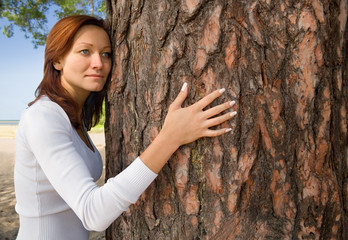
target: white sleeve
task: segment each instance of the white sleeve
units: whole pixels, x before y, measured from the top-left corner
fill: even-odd
[[[113,178],[110,178],[104,186],[98,187],[93,181],[83,160],[76,150],[71,137],[71,133],[72,129],[69,120],[64,117],[58,109],[52,109],[44,107],[34,109],[25,123],[30,123],[26,128],[25,133],[27,142],[40,165],[50,182],[57,192],[78,216],[87,230],[102,231],[106,229],[123,211],[127,210],[130,204],[135,203],[140,196],[157,176],[138,158],[122,172]]]

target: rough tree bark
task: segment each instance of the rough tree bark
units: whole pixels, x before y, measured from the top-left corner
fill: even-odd
[[[105,233],[108,239],[348,239],[348,189],[347,124],[348,91],[347,84],[347,0],[218,0],[214,1],[202,0],[108,0],[107,5],[107,15],[112,24],[111,28],[115,61],[107,100],[106,143],[106,177],[114,176],[132,162],[154,139],[160,130],[169,105],[177,95],[184,81],[190,84],[189,95],[184,105],[188,106],[217,88],[225,87],[227,91],[213,105],[229,100],[236,100],[238,115],[227,124],[233,127],[233,133],[212,139],[201,139],[178,150],[161,172],[156,180],[130,209],[119,218]]]

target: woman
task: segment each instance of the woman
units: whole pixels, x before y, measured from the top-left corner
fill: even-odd
[[[227,113],[218,117],[214,116],[232,107],[235,102],[228,102],[203,111],[204,108],[223,93],[224,89],[216,90],[190,107],[180,108],[188,93],[186,82],[177,97],[170,107],[161,132],[146,150],[134,162],[118,175],[109,179],[104,186],[98,187],[94,182],[101,176],[102,164],[100,155],[88,136],[87,131],[98,122],[112,64],[110,39],[103,21],[89,16],[72,16],[60,20],[52,29],[47,39],[45,52],[44,77],[37,90],[37,97],[23,114],[17,132],[15,173],[16,209],[20,217],[20,227],[17,239],[88,239],[90,231],[103,231],[131,204],[136,202],[141,193],[147,188],[170,157],[181,145],[189,143],[201,137],[218,136],[230,131],[230,127],[214,130],[208,128],[221,124],[234,116],[236,112]]]

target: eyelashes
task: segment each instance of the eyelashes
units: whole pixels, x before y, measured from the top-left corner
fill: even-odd
[[[89,54],[89,50],[88,49],[84,49],[79,52],[82,53],[84,55],[88,55]]]
[[[104,57],[109,58],[111,58],[111,52],[103,52],[101,55]]]
[[[90,51],[87,49],[82,49],[84,50],[80,50],[79,53],[81,53],[81,54],[86,56],[90,55]],[[103,57],[107,58],[111,58],[111,52],[102,52],[100,55]]]

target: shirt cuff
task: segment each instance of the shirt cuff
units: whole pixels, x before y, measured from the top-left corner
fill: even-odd
[[[139,197],[147,188],[153,181],[158,175],[149,169],[142,161],[138,156],[130,165],[119,174],[115,178],[119,184],[118,185],[118,189],[126,199],[132,203],[135,203]]]

